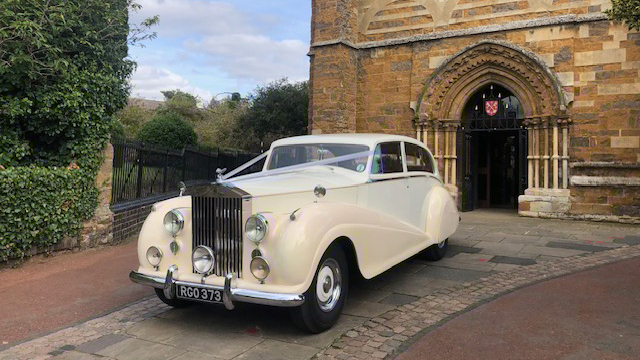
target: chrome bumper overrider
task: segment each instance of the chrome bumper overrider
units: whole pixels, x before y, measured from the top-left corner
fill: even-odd
[[[176,296],[176,285],[192,286],[214,290],[218,290],[223,292],[223,302],[226,308],[230,310],[234,309],[234,302],[244,302],[274,306],[285,307],[293,307],[302,305],[305,301],[303,294],[289,294],[273,293],[242,289],[235,289],[231,288],[231,284],[234,274],[227,274],[224,287],[211,285],[180,281],[174,278],[174,274],[178,266],[172,265],[168,270],[165,278],[147,275],[132,271],[129,276],[133,282],[143,285],[152,286],[156,288],[163,289],[165,296],[169,299],[174,299]]]

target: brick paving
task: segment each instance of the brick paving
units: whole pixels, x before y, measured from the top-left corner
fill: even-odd
[[[285,310],[240,303],[236,311],[229,312],[218,306],[197,305],[187,309],[170,309],[155,298],[148,298],[105,316],[0,351],[0,359],[157,359],[251,359],[262,358],[285,359],[345,359],[392,358],[403,345],[450,318],[511,291],[540,281],[640,255],[640,227],[596,223],[520,218],[511,213],[474,211],[462,215],[463,223],[450,240],[451,248],[447,258],[433,264],[416,257],[371,280],[354,282],[342,318],[333,329],[318,335],[303,334],[294,328]]]

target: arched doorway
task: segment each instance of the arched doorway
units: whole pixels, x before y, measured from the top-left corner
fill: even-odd
[[[476,91],[469,99],[464,108],[458,136],[462,143],[459,184],[461,185],[461,210],[468,211],[479,208],[507,208],[516,209],[518,205],[518,196],[523,194],[527,186],[527,132],[524,126],[524,111],[519,99],[508,89],[497,83],[489,83]]]
[[[557,78],[539,57],[527,50],[500,40],[484,40],[463,49],[449,58],[426,78],[416,104],[414,121],[417,138],[424,142],[434,153],[443,182],[462,210],[470,210],[480,207],[514,207],[517,200],[519,211],[530,212],[529,202],[538,201],[542,197],[558,197],[560,201],[568,202],[569,125],[571,120],[567,113],[567,97]],[[492,90],[498,104],[495,115],[486,116],[482,114],[485,102]],[[487,165],[477,165],[479,154],[493,157],[494,165],[502,155],[509,164],[501,168],[489,166],[491,158],[487,158]],[[510,184],[495,181],[508,174]],[[483,181],[477,177],[483,170],[487,178]],[[486,191],[480,199],[481,186]],[[518,112],[512,111],[517,102]],[[503,186],[512,186],[507,191]]]

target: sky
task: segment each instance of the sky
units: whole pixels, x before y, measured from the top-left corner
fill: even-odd
[[[291,81],[307,80],[309,76],[309,61],[308,56],[310,36],[311,0],[244,0],[222,1],[196,0],[136,0],[143,7],[138,12],[130,14],[130,22],[137,23],[148,17],[159,15],[160,23],[152,29],[158,34],[156,39],[144,42],[144,47],[130,47],[129,55],[139,65],[131,80],[133,97],[158,100],[164,99],[160,91],[180,89],[198,96],[206,103],[214,96],[219,100],[227,96],[223,92],[239,92],[244,97],[256,88],[279,78],[286,77]]]

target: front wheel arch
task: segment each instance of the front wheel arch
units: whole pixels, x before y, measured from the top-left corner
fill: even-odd
[[[360,279],[364,278],[360,270],[357,254],[355,247],[353,243],[349,238],[345,236],[341,236],[332,242],[327,249],[331,246],[335,244],[339,245],[342,249],[347,259],[350,277]],[[317,266],[320,264],[316,264],[316,268]]]

